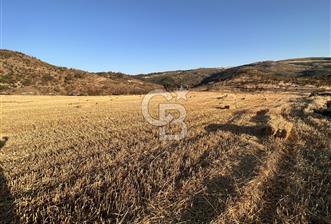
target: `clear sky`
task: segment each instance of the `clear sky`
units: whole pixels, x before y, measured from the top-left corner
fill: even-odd
[[[2,48],[20,51],[36,57],[52,64],[92,71],[119,71],[133,74],[157,71],[206,67],[230,66],[263,60],[311,56],[330,56],[330,0],[106,0],[2,0]]]

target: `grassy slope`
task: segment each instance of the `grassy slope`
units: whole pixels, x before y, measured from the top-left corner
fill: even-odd
[[[268,61],[250,64],[237,67],[230,68],[208,77],[201,81],[200,86],[209,86],[210,89],[216,89],[222,86],[231,86],[245,88],[245,87],[252,88],[267,85],[274,85],[275,88],[279,87],[280,82],[285,86],[297,85],[301,86],[308,85],[314,85],[318,86],[329,85],[331,84],[331,58],[302,58],[298,59],[294,59],[279,61]]]
[[[126,74],[107,72],[109,73],[89,73],[84,71],[54,66],[41,61],[35,58],[16,52],[5,50],[0,50],[0,93],[7,94],[31,94],[74,95],[91,95],[126,94],[145,93],[156,88],[162,88],[158,85],[144,82]]]

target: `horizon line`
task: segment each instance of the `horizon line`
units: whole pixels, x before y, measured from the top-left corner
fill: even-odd
[[[45,63],[59,68],[63,68],[77,70],[84,72],[97,74],[98,73],[120,73],[126,75],[134,76],[141,75],[146,75],[156,73],[161,73],[186,71],[202,69],[225,69],[242,66],[261,62],[273,61],[274,62],[290,60],[296,59],[321,58],[331,58],[331,56],[305,56],[289,58],[266,59],[264,59],[256,61],[251,61],[246,63],[233,65],[206,67],[202,66],[187,68],[183,68],[168,70],[161,70],[142,73],[133,73],[135,74],[120,71],[110,70],[98,71],[74,67],[68,66],[70,67],[58,65],[38,57],[25,52],[24,51],[14,50],[4,48],[0,48],[0,51],[8,51],[22,54],[29,57],[34,58]]]

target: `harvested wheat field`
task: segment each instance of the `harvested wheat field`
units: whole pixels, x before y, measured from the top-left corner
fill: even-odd
[[[0,154],[0,223],[121,223],[331,223],[331,125],[330,117],[317,113],[331,98],[326,96],[297,93],[278,93],[274,92],[246,93],[222,92],[190,92],[185,100],[177,101],[185,106],[187,114],[185,121],[188,129],[187,137],[179,141],[160,141],[159,128],[151,125],[142,117],[141,106],[143,96],[99,96],[95,97],[63,96],[2,96],[2,136]],[[150,110],[157,115],[156,106],[164,98],[155,98]],[[169,127],[175,131],[177,127]]]

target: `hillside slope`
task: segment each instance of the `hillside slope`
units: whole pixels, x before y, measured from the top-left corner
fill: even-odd
[[[53,95],[101,95],[124,94],[138,94],[145,93],[153,89],[162,87],[156,84],[144,82],[131,76],[120,73],[114,73],[110,72],[104,73],[91,73],[84,71],[54,66],[34,58],[21,53],[7,50],[0,50],[0,94],[29,94],[34,95],[38,94]]]
[[[180,88],[181,86],[185,88],[191,88],[197,85],[204,79],[216,73],[218,73],[224,70],[223,68],[198,68],[200,69],[184,70],[172,71],[164,72],[160,72],[140,75],[136,76],[142,80],[158,84],[163,86],[167,89],[171,90]]]
[[[206,86],[210,89],[218,89],[224,86],[252,89],[261,88],[282,88],[280,87],[288,88],[298,86],[308,86],[306,85],[322,86],[331,84],[331,58],[322,57],[318,58],[307,58],[293,59],[278,61],[266,61],[230,68],[205,78],[201,82],[198,86]]]
[[[203,89],[216,90],[225,88],[235,88],[252,90],[263,89],[285,89],[310,86],[317,87],[331,85],[331,58],[322,57],[316,58],[302,58],[277,61],[265,61],[226,69],[222,68],[205,68],[154,73],[132,76],[120,73],[108,72],[92,73],[75,69],[70,69],[63,67],[58,67],[21,53],[8,50],[0,50],[0,94],[18,94],[41,95],[106,95],[129,94],[142,94],[154,89],[164,88],[170,90],[181,88],[179,87],[190,88],[196,87]]]

